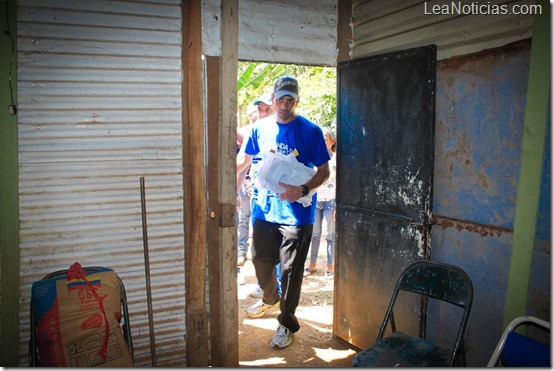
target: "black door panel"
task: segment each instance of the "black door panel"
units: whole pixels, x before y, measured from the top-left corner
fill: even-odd
[[[433,45],[340,63],[338,67],[338,133],[337,156],[337,225],[334,330],[335,334],[362,349],[374,343],[396,281],[403,269],[412,262],[428,257],[429,218],[433,169],[436,57],[436,47]],[[402,309],[405,314],[399,321],[412,321],[409,326],[420,326],[421,303],[415,302]]]

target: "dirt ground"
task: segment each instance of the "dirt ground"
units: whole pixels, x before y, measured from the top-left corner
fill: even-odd
[[[257,287],[257,281],[251,259],[247,260],[240,272],[245,276],[246,284],[238,286],[239,320],[239,367],[352,367],[352,359],[358,350],[332,334],[333,310],[333,279],[325,276],[326,263],[325,250],[326,245],[324,241],[320,247],[317,270],[314,274],[304,278],[300,303],[296,313],[302,327],[294,336],[293,342],[289,347],[282,349],[275,349],[270,346],[271,339],[278,325],[277,316],[279,312],[278,308],[270,311],[260,318],[248,318],[244,310],[258,300],[247,295]]]

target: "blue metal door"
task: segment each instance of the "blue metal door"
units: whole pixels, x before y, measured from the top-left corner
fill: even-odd
[[[396,282],[403,269],[412,262],[428,258],[428,245],[433,167],[435,108],[436,46],[433,45],[340,63],[338,67],[338,130],[337,153],[337,236],[334,315],[334,333],[361,349],[374,343]],[[395,314],[396,321],[418,333],[424,314],[420,302],[414,299]]]

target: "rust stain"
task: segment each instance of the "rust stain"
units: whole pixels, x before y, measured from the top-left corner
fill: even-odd
[[[470,221],[464,220],[433,214],[432,219],[432,223],[441,227],[444,229],[455,228],[459,231],[465,230],[469,232],[476,233],[484,237],[500,237],[504,232],[513,233],[513,229],[509,228],[483,224]]]
[[[443,60],[437,61],[437,70],[457,70],[467,68],[467,64],[477,60],[479,68],[489,65],[488,64],[485,59],[496,59],[505,58],[506,56],[519,54],[523,51],[530,52],[531,39],[525,39],[514,42],[498,48],[488,49],[474,53],[460,56],[456,56]]]
[[[468,138],[466,133],[462,133],[458,139],[456,149],[452,151],[448,151],[445,156],[446,159],[451,158],[455,159],[459,164],[464,164],[466,169],[472,165],[471,156],[471,144]]]
[[[489,179],[485,172],[479,172],[478,174],[478,178],[481,186],[482,188],[487,189],[489,188]]]
[[[443,229],[451,228],[455,226],[455,224],[454,223],[450,221],[445,219],[438,223],[435,221],[437,220],[433,220],[433,223],[439,225],[443,227]]]

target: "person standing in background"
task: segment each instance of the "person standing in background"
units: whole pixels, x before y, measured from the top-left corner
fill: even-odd
[[[250,208],[250,203],[252,188],[250,178],[245,174],[249,171],[247,169],[243,175],[243,180],[240,186],[237,182],[237,220],[238,244],[237,281],[240,286],[246,283],[244,276],[241,273],[240,266],[244,265],[248,248],[248,244],[247,243],[249,234],[251,209]],[[258,108],[254,103],[247,108],[247,115],[249,122],[249,124],[237,130],[237,140],[236,144],[237,148],[237,152],[240,150],[245,134],[248,135],[251,125],[259,119]]]
[[[238,255],[237,260],[237,281],[240,286],[247,282],[241,272],[240,266],[243,266],[246,260],[248,251],[248,239],[250,234],[251,216],[251,209],[255,203],[255,197],[253,198],[253,192],[257,192],[253,189],[250,175],[250,167],[237,175],[237,203],[238,215],[237,219],[238,223],[237,228]],[[247,110],[249,124],[237,130],[237,145],[238,151],[242,146],[245,138],[249,136],[252,125],[259,119],[272,115],[274,111],[270,94],[262,94]],[[262,298],[263,292],[259,285],[249,295],[255,298]],[[280,285],[281,279],[280,274],[277,275],[279,292],[281,291]],[[252,166],[256,165],[257,159],[252,161]]]
[[[248,240],[250,228],[251,205],[252,193],[252,186],[249,173],[250,167],[237,175],[237,188],[238,198],[237,202],[238,210],[238,234],[237,238],[238,242],[238,251],[237,266],[243,266],[247,258],[248,246]],[[261,96],[253,102],[252,107],[256,110],[248,109],[249,124],[238,129],[237,134],[237,146],[239,151],[245,138],[249,136],[252,125],[259,119],[266,117],[274,113],[270,96],[266,94]]]
[[[248,124],[247,126],[252,124],[258,120],[259,119],[258,110],[257,106],[253,104],[247,108],[247,112]],[[237,141],[239,140],[238,135],[239,137],[239,134],[243,128],[242,126],[237,132]],[[242,139],[244,138],[241,138],[241,145],[242,143]]]
[[[332,130],[327,127],[322,128],[327,148],[331,157],[329,162],[330,174],[329,178],[317,189],[317,201],[315,218],[311,243],[310,264],[304,271],[304,277],[308,276],[316,271],[319,248],[321,237],[323,222],[324,219],[326,223],[326,233],[325,237],[327,244],[327,265],[326,276],[331,278],[334,274],[334,255],[335,233],[336,203],[336,154],[336,137]]]
[[[238,269],[238,284],[245,284],[245,280],[240,271],[240,267],[243,266],[246,260],[248,251],[248,241],[251,213],[257,205],[257,190],[252,186],[250,172],[257,174],[260,165],[261,157],[254,157],[251,162],[251,166],[241,173],[237,174],[237,189],[240,189],[238,200],[239,213],[238,238],[238,257],[237,261]],[[252,106],[256,108],[256,121],[252,122],[238,130],[237,135],[237,144],[240,143],[239,148],[244,144],[244,138],[248,138],[252,125],[258,120],[273,115],[275,112],[270,94],[263,94],[253,102]],[[258,286],[249,293],[250,297],[259,299],[263,297],[263,292],[258,281]],[[280,264],[276,272],[277,286],[279,294],[281,294],[281,285]],[[249,206],[243,206],[247,201]],[[250,114],[249,119],[255,116]],[[250,192],[244,192],[247,188]]]

